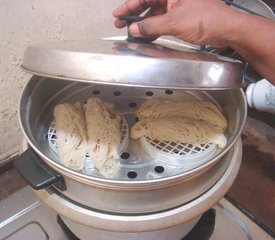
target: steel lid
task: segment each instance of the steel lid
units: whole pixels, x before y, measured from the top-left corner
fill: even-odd
[[[160,39],[152,43],[132,43],[128,42],[122,37],[112,38],[98,39],[86,41],[67,41],[63,42],[35,44],[28,47],[24,53],[22,68],[26,71],[35,75],[85,82],[142,87],[185,89],[211,90],[218,89],[230,89],[243,87],[242,66],[241,62],[210,53],[205,53],[183,44],[172,41]]]

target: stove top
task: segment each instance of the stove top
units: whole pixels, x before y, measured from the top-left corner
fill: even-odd
[[[62,221],[53,210],[50,209],[37,198],[29,186],[28,185],[0,202],[0,239],[11,240],[26,240],[30,239],[43,240],[77,240],[78,238],[69,234],[62,229],[65,227]],[[225,199],[223,199],[210,210],[204,214],[199,222],[195,227],[183,240],[204,240],[208,239],[213,240],[230,240],[234,239],[243,240],[251,240],[255,239],[268,240],[274,239]]]

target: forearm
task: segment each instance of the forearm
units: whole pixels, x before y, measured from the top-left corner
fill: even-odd
[[[229,6],[218,0],[154,0],[146,1],[149,5],[144,9],[144,0],[129,0],[113,12],[114,16],[126,15],[135,13],[139,14],[141,10],[151,9],[154,14],[148,16],[142,21],[137,23],[133,23],[129,28],[131,35],[137,37],[149,37],[163,35],[171,35],[188,42],[198,45],[210,45],[214,47],[220,47],[229,46],[241,54],[243,58],[247,60],[259,74],[260,74],[275,85],[275,22],[267,19],[242,12]],[[119,28],[123,26],[122,22],[116,21],[115,25]]]
[[[225,41],[230,47],[239,52],[239,54],[251,64],[255,70],[265,78],[269,80],[275,86],[275,22],[269,20],[264,18],[247,14],[241,13],[234,13],[233,19],[236,19],[229,23],[229,26]]]

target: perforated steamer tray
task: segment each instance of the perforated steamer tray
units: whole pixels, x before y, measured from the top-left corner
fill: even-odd
[[[213,144],[194,145],[176,142],[167,142],[153,141],[145,137],[138,140],[129,139],[129,131],[135,122],[138,120],[134,113],[144,101],[151,98],[172,98],[176,96],[181,96],[187,99],[192,99],[212,101],[219,107],[216,101],[208,94],[202,91],[188,91],[176,90],[154,89],[130,88],[117,86],[99,85],[90,85],[84,89],[82,98],[86,96],[86,99],[70,99],[70,103],[74,100],[85,102],[89,97],[98,97],[104,101],[108,101],[114,103],[117,109],[123,116],[123,121],[121,121],[121,130],[122,136],[119,148],[121,168],[117,175],[113,176],[112,179],[123,180],[149,180],[171,176],[186,172],[202,165],[217,155],[221,150]],[[50,150],[54,156],[54,160],[58,162],[56,139],[55,121],[52,118],[48,131],[47,137]],[[94,167],[92,159],[87,155],[84,168],[81,173],[97,177],[102,177]],[[80,89],[77,94],[82,94]]]

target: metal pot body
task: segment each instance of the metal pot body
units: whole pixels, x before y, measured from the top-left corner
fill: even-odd
[[[55,105],[62,102],[73,102],[80,101],[84,102],[90,96],[100,92],[105,100],[117,103],[122,102],[129,97],[136,99],[137,103],[143,100],[141,93],[145,96],[147,92],[152,92],[157,96],[168,92],[164,90],[131,88],[123,88],[119,86],[95,85],[34,76],[25,87],[21,97],[19,113],[21,127],[25,137],[30,147],[38,156],[38,160],[43,162],[51,169],[57,172],[58,177],[62,176],[67,189],[54,186],[61,195],[85,206],[105,211],[116,213],[148,213],[166,210],[179,206],[198,197],[210,188],[221,178],[231,162],[236,150],[235,143],[239,137],[245,121],[246,115],[246,103],[242,90],[210,91],[184,91],[180,90],[174,91],[174,95],[188,94],[186,95],[201,99],[210,99],[217,103],[223,110],[228,122],[228,128],[226,134],[228,142],[227,146],[212,159],[206,163],[200,166],[182,173],[177,171],[178,167],[171,167],[175,170],[172,174],[167,169],[168,175],[164,176],[159,176],[155,174],[153,179],[139,179],[133,180],[121,175],[119,179],[107,179],[94,175],[88,175],[81,172],[75,172],[59,164],[54,154],[49,147],[47,136],[47,131],[53,118],[53,110]],[[114,92],[119,92],[123,94],[125,98],[117,100]],[[146,157],[139,148],[139,152],[142,157]],[[36,189],[42,189],[44,185]],[[134,120],[126,119],[130,122]],[[139,175],[143,175],[140,171]]]
[[[84,240],[88,240],[91,238],[88,236],[96,236],[96,240],[105,240],[109,239],[118,240],[130,240],[128,239],[137,240],[145,240],[152,239],[165,240],[169,239],[174,240],[180,240],[190,232],[194,227],[200,218],[200,217],[190,220],[179,225],[164,229],[154,231],[144,232],[132,232],[128,233],[122,232],[106,231],[97,229],[80,224],[69,219],[65,217],[61,217],[62,219],[72,232],[80,239]]]
[[[99,211],[95,209],[88,208],[62,196],[54,189],[48,189],[35,191],[36,195],[47,205],[59,214],[71,231],[82,240],[89,240],[91,235],[100,240],[111,239],[119,240],[128,239],[142,240],[153,239],[157,239],[166,240],[164,239],[178,240],[182,239],[194,226],[197,222],[202,214],[212,207],[221,199],[231,186],[237,175],[241,162],[242,148],[240,139],[235,145],[235,150],[231,162],[221,178],[209,189],[203,194],[192,201],[172,209],[149,214],[118,214]]]

